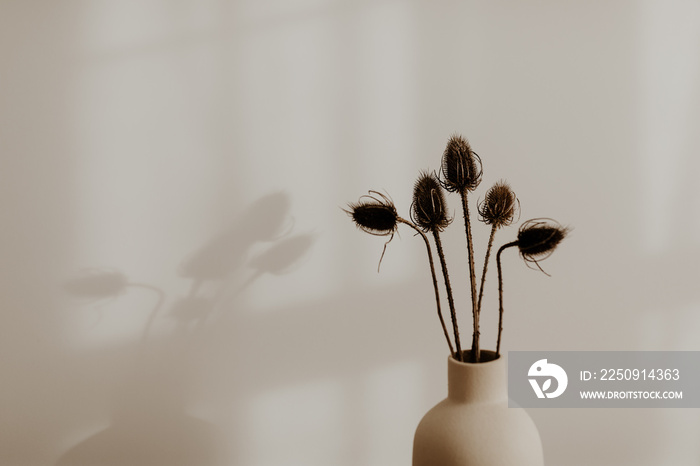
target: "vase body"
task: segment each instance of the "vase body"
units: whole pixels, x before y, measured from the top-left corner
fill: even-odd
[[[494,359],[495,353],[482,350],[482,359],[491,361],[478,363],[466,363],[457,361],[450,356],[448,360],[448,396],[429,411],[420,422],[415,433],[413,449],[413,466],[543,466],[543,451],[538,431],[531,418],[522,408],[508,408],[506,369],[503,358]]]

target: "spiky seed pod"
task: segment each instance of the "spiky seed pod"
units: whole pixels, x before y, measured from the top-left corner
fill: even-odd
[[[355,224],[363,231],[373,235],[382,236],[392,235],[396,231],[398,223],[398,215],[395,207],[392,201],[382,194],[371,190],[369,195],[362,196],[358,202],[349,204],[349,210],[345,210],[351,217]]]
[[[517,245],[521,255],[525,261],[536,263],[541,260],[546,259],[566,236],[569,230],[553,220],[549,219],[532,219],[527,221],[520,227],[517,238]]]
[[[442,157],[442,172],[444,179],[442,183],[446,190],[450,192],[456,192],[473,191],[479,184],[481,180],[482,172],[481,160],[478,156],[471,148],[467,140],[462,136],[455,134],[449,139]]]
[[[515,217],[518,207],[517,197],[510,187],[506,182],[501,180],[494,184],[488,191],[484,200],[479,206],[479,213],[481,221],[497,229],[511,224]]]
[[[425,171],[420,173],[419,177],[415,184],[414,189],[413,202],[411,208],[411,218],[415,224],[425,231],[442,231],[451,223],[452,219],[448,214],[445,196],[439,181],[435,175]]]

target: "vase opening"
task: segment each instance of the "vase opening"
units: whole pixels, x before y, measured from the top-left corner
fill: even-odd
[[[478,363],[483,363],[492,361],[500,359],[500,355],[496,354],[496,351],[486,350],[480,350],[480,359]],[[462,363],[473,364],[472,354],[472,350],[463,350],[461,354],[462,356]]]

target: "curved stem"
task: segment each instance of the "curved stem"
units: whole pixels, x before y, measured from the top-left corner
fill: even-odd
[[[147,323],[144,329],[142,336],[142,344],[145,342],[149,333],[153,323],[156,315],[165,300],[165,294],[162,290],[151,285],[139,283],[130,283],[126,286],[145,289],[155,292],[158,296],[158,300],[156,304],[151,312]]]
[[[467,195],[468,191],[465,189],[461,194],[465,225],[465,229],[467,240],[468,257],[469,261],[470,287],[471,293],[473,317],[473,328],[472,353],[473,362],[479,362],[480,357],[479,340],[479,319],[477,302],[475,268],[470,219]]]
[[[496,227],[492,226],[485,257],[484,262],[477,305],[476,318],[476,333],[478,338],[479,332],[480,317],[485,281],[490,255],[496,231]],[[477,341],[477,351],[478,349],[478,340]]]
[[[452,292],[445,259],[439,234],[437,230],[432,230],[440,261],[447,293],[453,327],[456,349],[458,362],[462,360],[462,354],[457,321]]]
[[[501,338],[503,327],[502,323],[503,319],[503,292],[502,269],[500,257],[502,252],[507,248],[517,246],[518,242],[514,241],[501,246],[499,249],[496,256],[498,273],[499,289],[499,326],[496,353],[497,358],[500,354],[500,350]]]
[[[420,234],[424,241],[426,246],[433,283],[437,308],[437,311],[443,331],[449,347],[450,353],[454,356],[456,356],[449,335],[442,313],[441,309],[439,292],[438,283],[435,270],[433,257],[427,236],[418,228],[412,223],[400,217],[397,220],[401,223],[405,224],[414,229],[419,234]]]

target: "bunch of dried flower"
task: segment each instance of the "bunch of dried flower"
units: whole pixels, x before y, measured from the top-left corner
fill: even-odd
[[[434,172],[425,171],[421,172],[414,186],[413,200],[410,210],[410,220],[401,218],[390,198],[375,191],[371,191],[356,203],[349,204],[347,212],[362,231],[379,236],[390,236],[382,253],[382,259],[387,245],[392,239],[400,224],[406,224],[421,235],[426,246],[433,283],[438,315],[450,352],[455,359],[461,361],[480,362],[480,340],[479,321],[485,281],[496,231],[513,223],[519,211],[519,202],[514,192],[505,181],[498,181],[488,190],[483,201],[478,206],[479,220],[491,227],[478,294],[476,290],[476,279],[468,195],[479,186],[483,174],[481,159],[472,149],[467,140],[459,135],[454,135],[449,139],[442,157],[441,178]],[[449,215],[444,191],[460,194],[465,226],[468,258],[473,324],[471,352],[462,350],[453,293],[440,234],[450,225],[453,219]],[[519,230],[516,240],[501,246],[496,254],[499,286],[499,324],[496,356],[500,354],[503,314],[503,288],[501,254],[505,249],[517,246],[523,259],[528,265],[533,264],[542,270],[538,262],[548,257],[566,236],[569,230],[550,219],[532,219],[523,223]],[[431,233],[439,259],[450,310],[454,343],[453,347],[441,310],[439,289],[430,242],[426,233]]]

